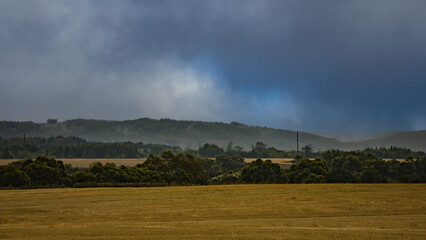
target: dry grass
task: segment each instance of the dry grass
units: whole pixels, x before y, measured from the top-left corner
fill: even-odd
[[[268,159],[275,163],[279,164],[282,168],[284,168],[289,169],[292,164],[292,160],[293,162],[294,158],[261,158],[264,160]],[[246,158],[245,161],[249,163],[256,160],[258,158]]]
[[[104,164],[108,162],[112,162],[119,166],[123,165],[128,166],[134,166],[139,163],[143,163],[146,159],[147,158],[131,158],[133,159],[125,158],[113,158],[109,159],[105,158],[81,158],[65,159],[57,158],[57,160],[61,160],[65,163],[73,164],[71,165],[74,167],[82,167],[87,168],[92,163],[96,162],[100,162]],[[3,159],[1,160],[0,161],[0,166],[5,165],[11,162],[18,161],[18,159]]]
[[[9,239],[77,239],[83,238],[98,239],[292,239],[426,239],[426,184],[356,184],[284,185],[245,185],[137,188],[40,189],[34,190],[0,190],[0,238]]]
[[[105,158],[98,159],[90,158],[77,158],[75,159],[57,159],[67,163],[72,164],[73,167],[81,167],[88,168],[91,163],[96,162],[100,162],[104,164],[108,162],[114,162],[118,167],[122,165],[132,167],[139,163],[143,163],[147,158],[136,158],[132,159],[118,158],[105,159]],[[277,163],[283,168],[287,169],[291,166],[293,158],[262,158],[263,160],[270,159],[272,162]],[[11,162],[19,160],[17,159],[0,159],[0,166],[5,165]],[[245,158],[245,162],[249,163],[256,160],[256,158]],[[397,159],[400,161],[406,161],[401,159]],[[384,160],[390,160],[389,158]]]

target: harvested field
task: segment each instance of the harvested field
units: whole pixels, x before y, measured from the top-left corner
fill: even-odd
[[[316,184],[307,185],[299,184],[282,184],[280,185],[234,185],[144,188],[112,188],[5,190],[0,190],[0,239],[78,239],[82,238],[99,239],[426,239],[426,184]]]
[[[65,164],[69,163],[70,164],[74,167],[82,167],[87,168],[92,163],[96,162],[100,162],[104,164],[108,162],[112,162],[116,164],[118,166],[122,165],[129,166],[134,166],[139,163],[143,163],[146,159],[147,158],[136,158],[132,159],[120,158],[110,158],[112,159],[104,158],[98,158],[100,159],[92,158],[83,158],[69,159],[65,159],[57,158],[57,160],[62,160]],[[0,160],[0,165],[5,165],[11,162],[17,161],[20,159],[2,159],[4,160]]]
[[[282,168],[288,169],[293,163],[294,158],[261,158],[264,160],[268,159],[275,163],[279,164]],[[256,160],[258,158],[246,158],[245,161],[249,163]]]

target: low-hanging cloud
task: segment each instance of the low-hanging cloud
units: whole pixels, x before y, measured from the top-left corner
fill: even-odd
[[[426,117],[426,96],[423,92],[426,87],[426,17],[423,13],[426,5],[423,1],[257,1],[54,1],[0,1],[0,118],[8,120],[29,120],[42,121],[50,117],[65,119],[81,117],[89,118],[128,119],[143,117],[189,119],[217,121],[238,121],[250,124],[296,129],[322,131],[362,131],[423,128]]]

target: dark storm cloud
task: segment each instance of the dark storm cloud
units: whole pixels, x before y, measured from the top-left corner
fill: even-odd
[[[27,119],[42,120],[48,117],[70,118],[81,117],[120,119],[143,117],[159,117],[227,121],[234,120],[252,124],[286,128],[322,131],[363,131],[397,129],[424,129],[426,125],[426,1],[140,1],[0,1],[0,101],[1,119]]]

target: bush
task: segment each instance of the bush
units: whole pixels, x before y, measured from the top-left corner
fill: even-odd
[[[355,175],[348,171],[344,169],[334,169],[328,173],[326,177],[328,183],[356,183],[360,181]]]
[[[29,176],[24,172],[20,170],[18,170],[15,166],[11,165],[7,165],[5,166],[0,168],[0,187],[27,187],[31,185],[31,181]]]
[[[231,172],[221,174],[215,177],[211,178],[208,182],[208,184],[236,184],[241,182],[241,172],[237,172],[229,171]]]
[[[327,165],[325,161],[320,159],[311,160],[307,159],[303,159],[297,163],[292,165],[288,174],[290,183],[307,183],[326,182],[326,177],[328,173],[328,169]]]
[[[303,179],[302,183],[326,183],[326,179],[324,175],[318,175],[314,173],[310,173],[307,177]]]
[[[27,161],[25,166],[23,167],[23,171],[29,176],[33,185],[48,186],[54,186],[59,185],[57,186],[70,185],[71,181],[65,171],[65,168],[62,161],[56,161],[55,159],[51,158],[42,157],[38,157],[35,161]]]
[[[278,164],[274,163],[270,160],[263,161],[260,159],[256,159],[258,160],[254,161],[247,166],[242,169],[241,174],[241,180],[246,183],[282,183],[287,182],[287,179],[283,172],[282,168]]]
[[[361,182],[366,183],[384,183],[388,182],[387,178],[381,174],[376,170],[372,167],[370,167],[363,170],[361,178]]]
[[[244,161],[244,158],[237,156],[230,157],[223,155],[219,155],[221,156],[216,157],[215,162],[222,167],[222,171],[224,172],[233,171],[238,171],[242,169],[246,164]]]
[[[96,176],[93,173],[89,172],[89,173],[81,171],[76,171],[71,175],[71,179],[74,185],[76,183],[92,182],[96,182],[97,180]]]

